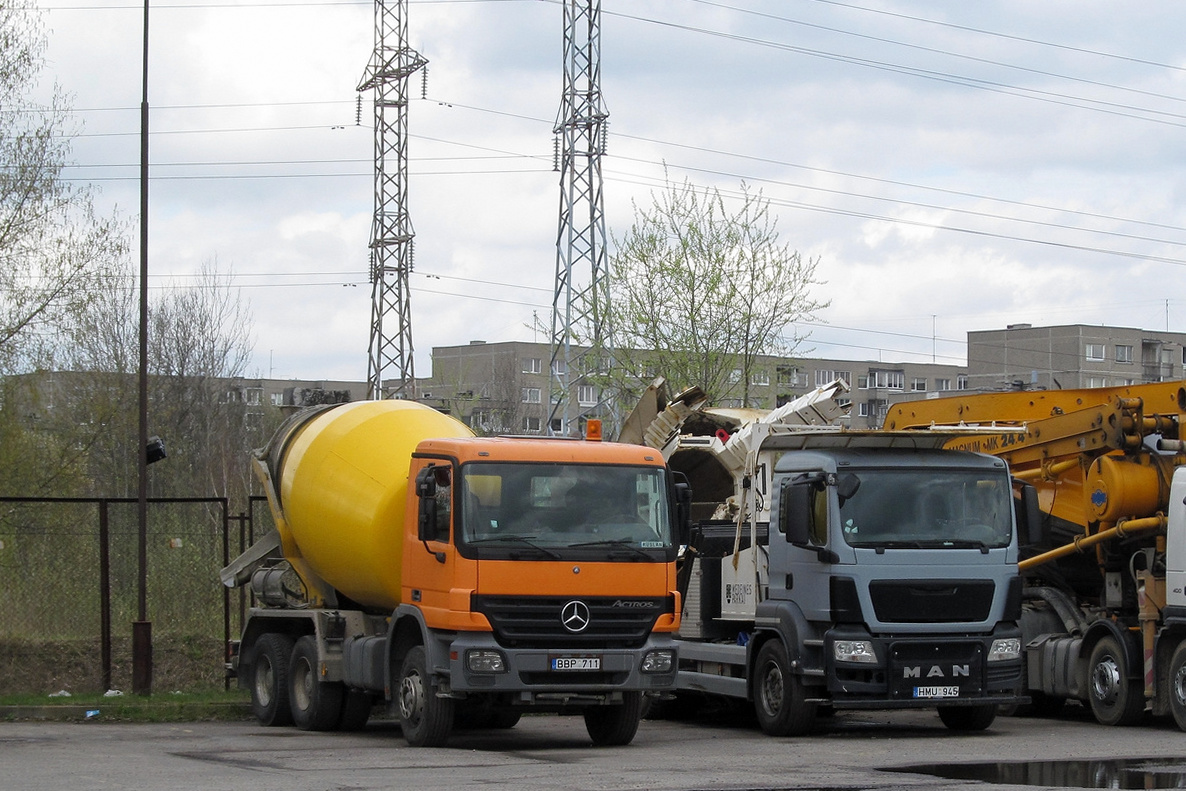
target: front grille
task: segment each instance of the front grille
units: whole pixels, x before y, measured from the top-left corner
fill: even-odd
[[[991,580],[878,580],[870,583],[869,590],[875,614],[881,623],[943,623],[980,622],[987,619],[991,608],[995,591],[995,583]]]
[[[643,645],[660,615],[674,607],[667,597],[652,598],[489,596],[474,595],[472,603],[474,611],[482,613],[490,621],[497,643],[508,648],[588,649],[635,648]],[[588,625],[578,631],[569,630],[561,619],[564,607],[574,602],[584,603],[588,611]]]

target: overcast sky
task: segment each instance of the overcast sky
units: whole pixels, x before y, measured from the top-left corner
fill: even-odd
[[[818,298],[831,301],[803,348],[815,355],[857,360],[965,362],[965,331],[1015,324],[1088,323],[1186,331],[1186,39],[1186,4],[1173,0],[1143,2],[844,0],[602,0],[602,93],[611,118],[604,164],[606,222],[611,235],[629,227],[633,201],[646,205],[664,175],[735,194],[744,180],[771,201],[783,242],[820,262]],[[370,313],[367,248],[373,211],[371,98],[355,91],[374,46],[374,10],[370,2],[262,2],[165,0],[153,4],[150,28],[151,183],[150,256],[154,288],[182,282],[210,258],[234,274],[254,312],[254,376],[365,379]],[[429,375],[432,347],[482,341],[533,340],[532,316],[548,324],[555,268],[560,176],[552,170],[553,128],[561,98],[563,7],[557,0],[409,0],[412,46],[429,60],[426,98],[417,78],[409,113],[410,211],[417,238],[411,298],[417,376]],[[50,34],[47,76],[71,96],[81,128],[69,177],[98,184],[101,208],[137,212],[143,6],[124,0],[39,0]]]

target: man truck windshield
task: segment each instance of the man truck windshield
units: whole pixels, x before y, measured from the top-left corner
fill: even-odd
[[[665,470],[649,467],[496,463],[469,463],[462,468],[461,509],[462,542],[468,546],[521,550],[530,547],[558,559],[558,549],[579,549],[589,547],[620,548],[650,560],[649,550],[667,550],[673,547]]]
[[[846,542],[853,547],[952,548],[998,548],[1008,546],[1011,537],[1012,496],[1007,482],[1000,476],[989,477],[977,472],[949,471],[930,471],[924,476],[913,470],[869,470],[856,472],[860,482],[855,494],[840,503],[840,520]]]

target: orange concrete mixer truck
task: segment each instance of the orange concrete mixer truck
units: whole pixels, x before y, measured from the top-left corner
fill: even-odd
[[[637,731],[644,697],[672,690],[678,661],[672,639],[681,609],[675,579],[676,551],[686,532],[686,485],[675,484],[659,452],[642,446],[563,439],[479,438],[461,423],[426,406],[406,401],[373,401],[310,409],[292,416],[254,459],[277,527],[221,572],[224,585],[249,585],[255,599],[229,663],[241,686],[251,690],[253,713],[263,725],[294,724],[308,730],[358,729],[380,703],[397,716],[409,745],[443,745],[454,727],[511,727],[526,711],[578,711],[595,745],[628,744]]]

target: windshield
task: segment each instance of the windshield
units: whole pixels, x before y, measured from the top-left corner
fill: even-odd
[[[846,542],[853,547],[1005,547],[1010,543],[1012,520],[1012,494],[1004,476],[971,471],[950,471],[878,470],[857,472],[861,484],[854,495],[840,503],[840,520]]]
[[[557,550],[597,547],[604,556],[607,547],[641,559],[652,559],[649,550],[666,550],[672,547],[671,530],[665,472],[662,468],[566,464],[490,463],[469,463],[462,468],[461,510],[462,542],[472,547],[502,548],[521,554],[536,553],[556,559],[572,554]]]

